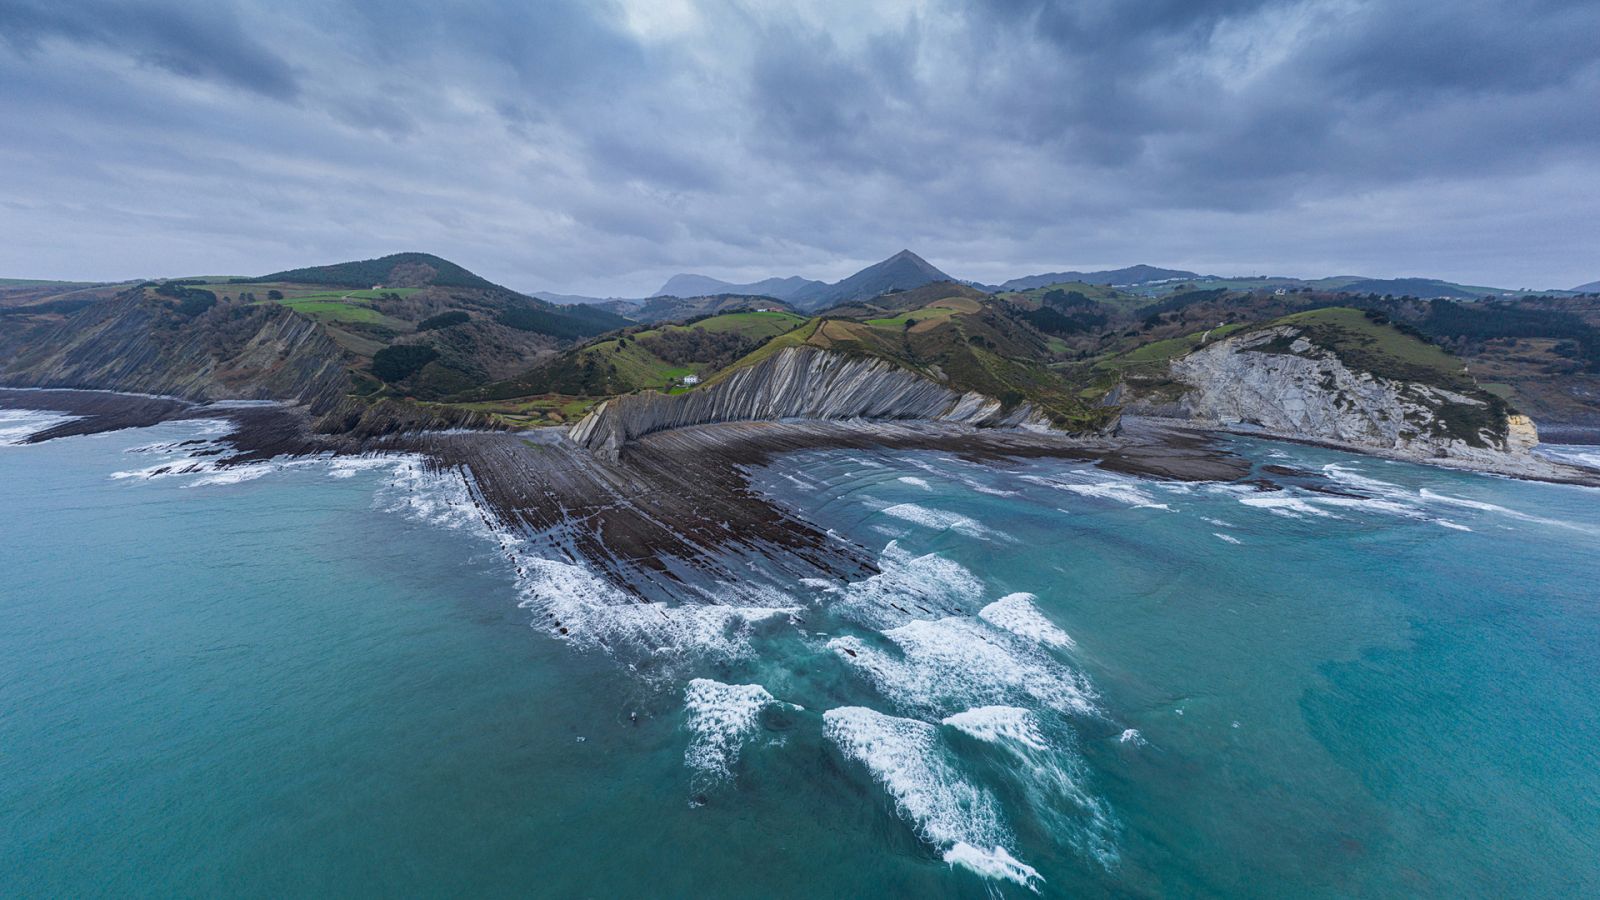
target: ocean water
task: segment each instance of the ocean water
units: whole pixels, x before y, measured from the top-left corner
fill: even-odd
[[[1595,896],[1600,884],[1600,492],[1385,462],[1324,450],[1239,439],[1234,448],[1257,462],[1305,470],[1282,490],[1147,482],[1060,460],[984,466],[928,452],[798,453],[752,475],[758,486],[828,530],[878,553],[882,574],[862,581],[696,585],[724,607],[614,605],[593,575],[485,528],[458,477],[430,475],[411,458],[301,461],[217,472],[203,453],[225,425],[191,422],[0,450],[0,895],[13,896],[543,895],[548,896]],[[28,433],[28,417],[6,413],[0,435]]]

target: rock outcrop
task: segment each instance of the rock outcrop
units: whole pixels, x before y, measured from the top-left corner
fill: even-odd
[[[267,399],[301,403],[319,412],[334,408],[350,389],[346,355],[318,324],[277,304],[220,303],[190,315],[171,302],[136,289],[122,297],[90,307],[30,343],[29,348],[0,363],[0,381],[15,386],[99,389],[164,395],[199,401],[226,399]]]
[[[1222,339],[1171,361],[1167,390],[1142,391],[1124,386],[1110,399],[1122,403],[1125,413],[1187,419],[1201,425],[1259,431],[1274,436],[1334,444],[1412,459],[1450,463],[1517,474],[1525,467],[1541,467],[1543,463],[1529,453],[1539,440],[1534,424],[1482,389],[1452,382],[1453,387],[1387,377],[1349,365],[1335,352],[1310,341],[1293,325],[1279,325]]]
[[[626,395],[604,402],[569,431],[570,439],[602,457],[616,459],[625,445],[651,433],[688,426],[737,421],[798,419],[821,420],[930,420],[984,427],[1049,426],[1031,404],[1022,403],[1008,409],[998,400],[974,392],[960,393],[878,357],[837,353],[810,347],[792,347],[706,386],[684,394],[667,395],[651,392]]]

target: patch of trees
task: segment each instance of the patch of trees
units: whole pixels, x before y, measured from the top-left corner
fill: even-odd
[[[278,301],[285,299],[282,291],[275,289],[270,289],[267,296],[269,300]]]
[[[466,311],[454,310],[438,314],[424,319],[416,326],[416,330],[420,332],[447,328],[470,321],[470,316]]]
[[[438,351],[426,345],[393,345],[380,350],[374,355],[371,368],[374,375],[386,382],[400,381],[412,375],[439,357]]]
[[[650,336],[636,339],[639,345],[661,359],[680,366],[703,362],[713,368],[722,368],[758,348],[763,342],[735,332],[713,332],[697,327],[681,329],[669,329]]]
[[[1076,309],[1093,309],[1096,305],[1095,301],[1076,289],[1070,292],[1057,288],[1046,292],[1040,299],[1043,304],[1064,312]]]
[[[1428,303],[1427,313],[1417,325],[1421,332],[1433,338],[1446,338],[1477,342],[1501,338],[1547,338],[1569,341],[1576,347],[1575,356],[1588,372],[1600,372],[1600,330],[1569,312],[1502,303],[1481,303],[1467,304],[1446,300],[1435,300]]]
[[[192,318],[210,309],[217,301],[216,295],[211,291],[189,287],[190,284],[204,283],[196,280],[167,281],[155,287],[154,292],[158,295],[178,300],[176,308],[181,315]]]
[[[247,282],[287,282],[362,288],[390,281],[395,269],[401,266],[425,266],[433,270],[433,274],[426,279],[429,284],[449,287],[495,289],[496,285],[451,262],[427,254],[417,253],[401,253],[375,259],[343,263],[332,265],[289,270],[247,280]]]
[[[527,304],[517,304],[505,308],[497,316],[497,321],[506,326],[519,330],[538,333],[569,340],[596,335],[628,324],[627,320],[600,310],[577,307],[559,312]]]
[[[1042,306],[1037,309],[1016,310],[1016,315],[1043,333],[1062,336],[1096,330],[1106,325],[1109,319],[1106,315],[1093,311],[1093,301],[1087,309],[1075,309],[1069,313],[1064,313],[1051,306]]]
[[[1219,300],[1228,293],[1227,289],[1223,288],[1208,290],[1196,290],[1179,293],[1163,301],[1140,308],[1137,313],[1147,316],[1176,311],[1192,305]]]

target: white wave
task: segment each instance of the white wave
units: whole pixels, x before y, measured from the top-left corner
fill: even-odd
[[[1001,638],[1002,634],[970,619],[952,617],[933,621],[915,620],[882,633],[901,651],[897,654],[870,645],[851,635],[832,639],[826,645],[848,664],[862,672],[881,693],[905,709],[942,715],[961,709],[984,705],[1014,705],[1029,700],[1064,713],[1095,714],[1094,690],[1082,676],[1032,646]]]
[[[1285,495],[1283,491],[1266,495],[1256,494],[1238,497],[1238,502],[1244,505],[1265,510],[1273,514],[1289,518],[1321,517],[1326,518],[1339,518],[1333,514],[1318,508],[1298,497]]]
[[[257,479],[278,470],[284,466],[265,463],[260,463],[221,468],[194,479],[182,486],[188,488],[216,485],[236,484]]]
[[[1322,466],[1323,473],[1332,480],[1380,495],[1389,496],[1408,493],[1405,489],[1395,484],[1364,476],[1359,471],[1337,463]]]
[[[998,845],[986,850],[964,842],[956,842],[943,856],[946,863],[963,867],[981,876],[992,879],[1005,879],[1033,888],[1035,883],[1044,881],[1037,870],[1018,860],[1002,846]]]
[[[882,508],[882,513],[920,526],[938,530],[949,530],[968,537],[983,539],[998,538],[1002,540],[1011,540],[1009,536],[990,528],[967,516],[953,512],[925,507],[910,503],[903,503]]]
[[[893,799],[899,812],[912,822],[922,840],[944,851],[945,860],[991,878],[1005,878],[1029,886],[1040,879],[1036,870],[1018,861],[1003,845],[1012,839],[991,793],[965,780],[940,747],[937,727],[920,721],[889,716],[861,707],[841,707],[824,712],[824,732],[846,757],[861,763]]]
[[[878,630],[920,616],[934,616],[973,609],[986,592],[983,584],[964,566],[934,554],[914,556],[892,540],[879,555],[878,574],[844,585],[828,584],[821,593],[833,597],[832,605],[834,612],[861,624]]]
[[[1028,710],[1010,706],[987,706],[974,708],[943,718],[942,724],[955,728],[978,739],[993,742],[1008,739],[1037,750],[1048,749],[1032,714]]]
[[[1559,463],[1600,470],[1600,447],[1589,445],[1540,444],[1533,452]]]
[[[1048,620],[1035,606],[1036,595],[1027,593],[1012,593],[979,610],[979,617],[996,626],[1016,634],[1051,646],[1074,649],[1076,644],[1067,633]]]
[[[1088,766],[1069,741],[1055,747],[1046,739],[1036,715],[1027,709],[1009,706],[989,706],[970,709],[943,719],[942,724],[999,747],[1009,753],[1014,761],[1006,770],[1016,775],[1034,810],[1050,822],[1050,833],[1068,842],[1109,869],[1120,857],[1116,845],[1117,822],[1106,804],[1083,787],[1089,776]]]
[[[1210,524],[1220,527],[1230,528],[1235,527],[1233,524],[1223,520],[1211,517],[1201,516],[1202,520]]]
[[[1118,739],[1120,743],[1131,743],[1137,746],[1146,744],[1145,740],[1137,729],[1127,728],[1120,734]]]
[[[1021,476],[1023,480],[1084,496],[1124,504],[1131,507],[1170,510],[1170,506],[1159,502],[1133,479],[1103,477],[1103,473],[1072,472],[1056,477],[1031,475]],[[1090,481],[1081,480],[1095,475],[1102,476]]]
[[[1432,519],[1436,524],[1449,529],[1470,532],[1474,530],[1470,527],[1463,525],[1444,519]]]
[[[24,444],[29,437],[58,425],[73,421],[81,417],[54,411],[19,409],[0,409],[0,446]]]
[[[685,692],[686,724],[692,736],[685,753],[685,763],[699,775],[712,780],[728,779],[746,741],[757,729],[761,710],[776,700],[763,686],[755,684],[732,685],[697,677],[690,681]]]
[[[916,476],[900,476],[897,481],[931,491],[931,486],[927,480]]]
[[[357,457],[336,457],[327,461],[329,477],[341,479],[350,478],[361,472],[394,467],[399,463],[395,456],[382,456],[374,455]]]
[[[1241,540],[1226,534],[1218,532],[1212,532],[1213,536],[1227,543],[1237,545],[1243,544]]]
[[[607,651],[632,650],[671,660],[681,660],[691,656],[711,656],[722,660],[748,657],[755,624],[775,618],[789,619],[802,611],[799,606],[771,607],[739,606],[715,603],[669,605],[639,602],[582,565],[522,555],[513,549],[509,551],[521,572],[522,607],[542,613],[533,624],[577,646]]]
[[[1588,534],[1600,534],[1600,529],[1588,525],[1527,514],[1501,505],[1443,494],[1424,488],[1419,493],[1422,499],[1432,504],[1449,505],[1507,517],[1514,520],[1577,531]]]

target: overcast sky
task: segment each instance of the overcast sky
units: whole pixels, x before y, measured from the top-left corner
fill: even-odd
[[[432,251],[515,289],[640,296],[681,270],[738,280],[793,274],[832,280],[908,246],[955,276],[987,281],[1044,271],[1148,263],[1230,274],[1429,276],[1509,287],[1563,287],[1600,278],[1600,4],[1592,0],[1310,0],[1205,0],[729,2],[686,0],[556,3],[501,0],[282,0],[266,1],[0,0],[0,276],[98,279],[266,271],[409,250]]]

